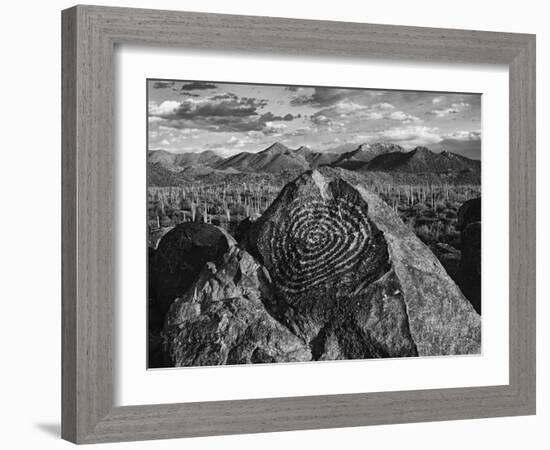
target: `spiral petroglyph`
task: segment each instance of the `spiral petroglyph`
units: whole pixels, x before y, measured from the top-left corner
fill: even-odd
[[[346,199],[335,199],[329,202],[313,199],[305,203],[300,199],[295,199],[289,207],[288,220],[275,227],[269,227],[268,238],[272,252],[272,260],[274,277],[281,290],[291,293],[299,293],[318,285],[336,280],[344,273],[354,269],[362,259],[368,258],[369,248],[373,245],[372,234],[372,225],[367,218],[365,208],[361,205],[352,203]]]
[[[339,296],[351,294],[380,276],[386,269],[387,254],[385,242],[381,233],[368,217],[368,205],[350,185],[340,180],[325,183],[322,177],[315,173],[302,177],[275,202],[271,211],[275,220],[260,221],[257,225],[259,232],[257,241],[258,249],[271,275],[278,293],[289,297],[290,303],[301,302],[300,297],[307,293],[309,302],[314,291],[331,292]]]

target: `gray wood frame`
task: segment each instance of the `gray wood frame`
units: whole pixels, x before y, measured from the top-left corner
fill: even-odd
[[[88,6],[76,6],[62,12],[62,148],[63,243],[62,248],[62,438],[78,443],[85,443],[246,433],[534,414],[535,404],[535,41],[534,35],[320,21]],[[113,59],[114,45],[121,43],[135,43],[203,49],[215,49],[362,58],[369,57],[416,60],[500,64],[508,64],[510,85],[510,379],[508,385],[498,386],[230,401],[114,407],[112,357],[114,284],[112,251],[113,235]]]

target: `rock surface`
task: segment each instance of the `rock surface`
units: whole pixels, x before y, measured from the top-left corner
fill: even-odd
[[[271,288],[267,272],[252,256],[231,242],[229,251],[214,263],[208,263],[188,291],[174,302],[167,316],[165,325],[166,353],[174,366],[186,366],[306,361],[311,360],[311,353],[308,346],[268,313],[262,302],[262,297],[269,297]]]
[[[480,318],[432,253],[402,222],[392,209],[375,195],[332,175],[333,171],[327,168],[320,171],[307,172],[288,184],[267,211],[252,226],[244,242],[251,254],[264,264],[271,279],[271,294],[262,298],[269,312],[302,340],[308,343],[315,359],[342,359],[480,353]]]
[[[481,235],[482,231],[481,222],[481,197],[466,201],[460,208],[458,212],[457,228],[461,231],[461,256],[458,273],[459,285],[462,291],[470,301],[478,313],[481,313]]]
[[[173,229],[172,225],[169,227],[162,227],[156,230],[148,232],[148,248],[151,249],[156,250],[160,241],[167,233]]]
[[[481,198],[479,197],[467,201],[462,204],[457,213],[457,224],[456,228],[461,231],[467,226],[472,223],[477,222],[481,222]]]
[[[173,301],[187,290],[207,262],[216,260],[227,251],[228,247],[227,237],[220,229],[212,225],[203,223],[186,222],[178,225],[162,237],[149,263],[149,294],[163,319]]]

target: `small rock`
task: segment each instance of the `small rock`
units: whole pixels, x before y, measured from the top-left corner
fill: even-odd
[[[166,234],[160,241],[158,247],[149,261],[149,275],[150,297],[154,300],[161,315],[165,315],[173,301],[178,297],[182,296],[191,285],[206,263],[217,259],[226,252],[229,246],[227,235],[220,229],[210,224],[187,222],[178,225]]]

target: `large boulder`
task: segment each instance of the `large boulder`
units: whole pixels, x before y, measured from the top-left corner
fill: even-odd
[[[311,353],[307,344],[269,314],[263,304],[262,299],[270,296],[271,288],[267,272],[252,256],[231,242],[229,251],[216,261],[208,263],[187,292],[174,302],[167,316],[164,331],[166,352],[173,366],[187,366],[305,361],[311,360]]]
[[[188,289],[207,262],[216,260],[227,251],[229,246],[227,237],[222,230],[212,225],[204,223],[187,222],[178,225],[163,236],[154,252],[150,252],[149,269],[149,295],[158,311],[162,321],[172,302],[183,294]]]
[[[459,209],[458,214],[457,227],[461,232],[461,256],[458,274],[458,282],[462,291],[472,304],[478,313],[481,313],[481,236],[482,232],[481,219],[481,197],[466,201]]]
[[[460,231],[464,230],[469,224],[476,222],[481,222],[481,197],[468,200],[462,204],[457,213],[457,223],[456,228]]]
[[[152,249],[156,249],[157,248],[160,241],[164,236],[174,228],[173,226],[168,226],[170,227],[162,227],[154,230],[150,230],[148,233],[148,247]]]
[[[270,313],[310,346],[314,359],[336,359],[463,354],[479,354],[481,337],[480,318],[433,254],[380,198],[359,186],[354,187],[328,170],[305,173],[287,185],[267,211],[252,225],[245,242],[249,250],[266,268],[271,280],[271,295],[262,298]]]

